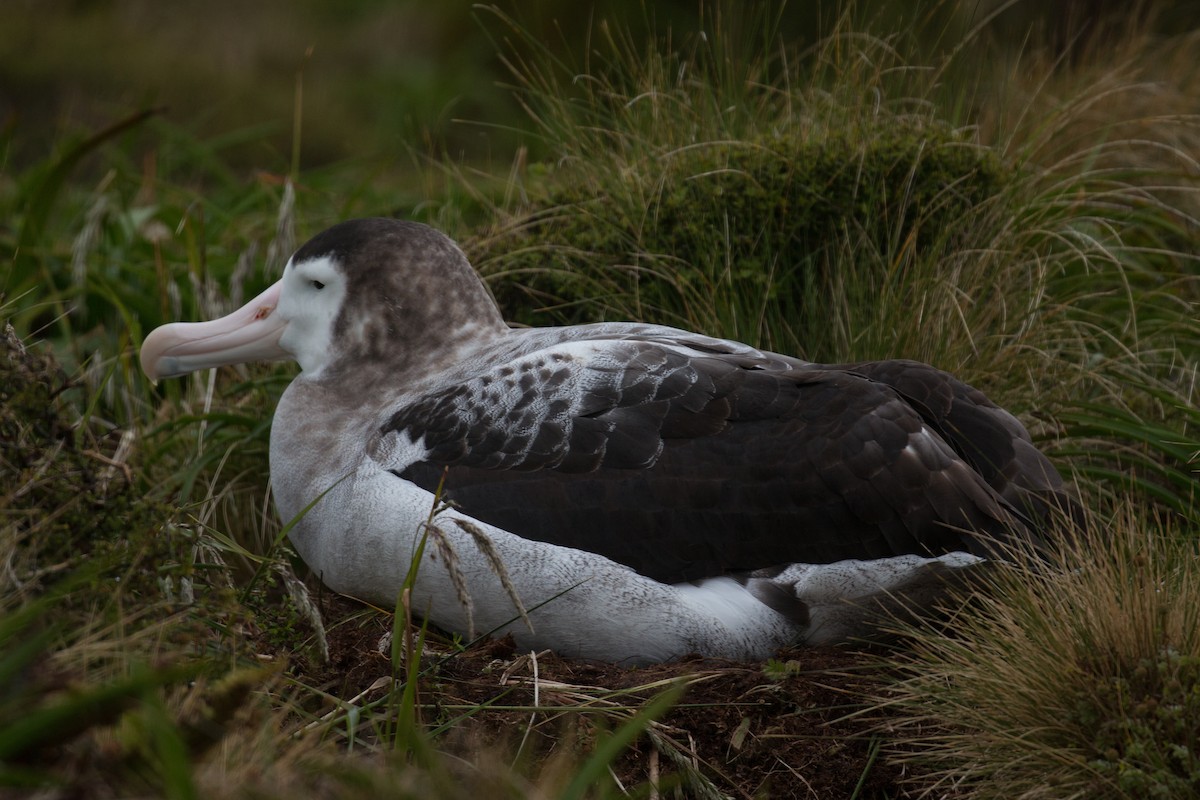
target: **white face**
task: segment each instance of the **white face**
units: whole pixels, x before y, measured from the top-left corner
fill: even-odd
[[[312,376],[318,375],[330,359],[334,325],[346,294],[346,282],[335,261],[327,255],[296,264],[289,260],[284,272],[281,295],[275,312],[286,324],[279,342],[280,346],[292,354],[304,372]]]

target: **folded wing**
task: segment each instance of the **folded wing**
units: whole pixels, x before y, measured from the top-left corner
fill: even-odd
[[[718,339],[686,343],[648,336],[607,338],[552,344],[491,367],[456,386],[431,393],[391,415],[382,433],[403,432],[423,439],[429,454],[422,463],[403,466],[397,474],[432,491],[445,476],[446,497],[468,514],[524,537],[600,553],[658,581],[674,582],[785,565],[965,550],[985,554],[996,537],[1035,536],[1038,525],[1014,499],[1031,488],[1054,494],[1062,482],[1016,420],[946,373],[910,361],[824,367],[740,348],[723,351]]]

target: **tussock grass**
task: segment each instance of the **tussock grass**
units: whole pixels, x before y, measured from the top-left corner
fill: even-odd
[[[1045,798],[1190,797],[1200,791],[1200,570],[1194,540],[1171,537],[1143,511],[1127,508],[1100,534],[1063,547],[1053,568],[1019,554],[1011,568],[994,574],[992,591],[976,599],[955,619],[952,637],[917,633],[911,653],[898,658],[901,679],[885,702],[904,710],[904,722],[888,726],[895,757],[928,773],[921,786],[930,796],[952,787],[964,797]]]

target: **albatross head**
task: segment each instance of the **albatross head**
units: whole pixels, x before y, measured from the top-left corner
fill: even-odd
[[[180,376],[199,369],[253,361],[294,359],[309,379],[353,365],[385,366],[393,373],[411,367],[419,356],[424,362],[465,341],[506,330],[495,303],[459,248],[442,233],[421,224],[391,219],[377,218],[347,221],[322,232],[299,249],[286,264],[282,279],[237,311],[219,319],[200,323],[173,323],[156,328],[145,340],[141,352],[142,368],[151,379]]]

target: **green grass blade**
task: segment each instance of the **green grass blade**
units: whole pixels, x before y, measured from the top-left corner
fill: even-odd
[[[610,735],[604,738],[589,757],[580,767],[572,780],[559,796],[563,800],[583,800],[589,790],[601,784],[607,774],[610,767],[635,739],[645,731],[649,724],[663,715],[675,704],[684,691],[684,683],[678,683],[655,697],[630,719]]]
[[[29,712],[17,719],[9,720],[0,730],[0,762],[19,761],[46,747],[56,746],[97,725],[109,724],[144,697],[147,692],[179,680],[193,674],[194,670],[175,668],[167,670],[138,669],[128,678],[96,688],[73,693],[44,707]]]

